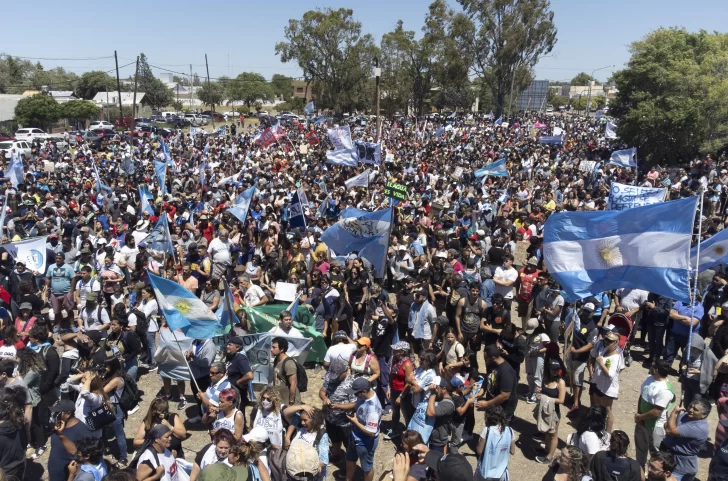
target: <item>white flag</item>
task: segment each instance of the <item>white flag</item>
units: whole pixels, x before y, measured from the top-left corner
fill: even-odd
[[[617,138],[616,129],[617,128],[616,124],[607,121],[605,133],[605,138],[608,139],[615,139]]]
[[[354,187],[364,187],[368,188],[369,184],[370,168],[361,173],[345,181],[346,188],[350,189]]]
[[[29,271],[36,271],[41,274],[45,274],[47,262],[46,253],[46,241],[47,237],[32,238],[34,239],[25,240],[4,245],[5,250],[18,262],[23,262]]]

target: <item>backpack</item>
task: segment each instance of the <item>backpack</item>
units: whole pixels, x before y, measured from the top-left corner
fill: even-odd
[[[145,314],[138,309],[132,309],[129,314],[134,314],[137,320],[136,332],[139,333],[145,332],[148,330],[149,324]]]
[[[523,302],[528,303],[533,299],[532,291],[538,277],[539,270],[532,273],[527,273],[522,271],[520,274],[520,288],[518,294],[518,299]]]
[[[125,420],[128,412],[138,405],[141,399],[137,383],[130,377],[124,374],[124,386],[119,401],[119,405],[124,413]]]
[[[282,368],[282,372],[285,373],[285,364],[289,359],[295,363],[297,371],[296,373],[297,381],[297,388],[300,393],[307,392],[308,384],[308,378],[304,368],[298,363],[298,361],[290,357],[288,357],[284,360]]]
[[[48,361],[46,357],[49,350],[50,349],[55,347],[52,345],[48,345],[43,347],[42,348],[40,353],[42,357],[47,368],[49,367],[48,365]],[[61,373],[59,368],[58,374],[54,380],[54,386],[56,382]],[[59,362],[60,360],[60,355],[59,357]]]

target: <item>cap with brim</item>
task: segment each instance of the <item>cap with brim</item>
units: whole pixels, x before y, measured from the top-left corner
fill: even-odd
[[[614,340],[618,340],[620,336],[619,336],[618,332],[617,332],[613,330],[609,330],[611,331],[607,331],[604,333],[604,337],[605,339]]]
[[[367,347],[371,347],[371,339],[367,337],[361,337],[355,342],[359,345],[365,346]]]
[[[347,335],[345,331],[341,330],[339,330],[333,335],[333,339],[336,340],[342,340],[347,338]]]
[[[32,310],[32,304],[27,302],[23,302],[25,303],[21,303],[19,307],[20,310]]]
[[[430,450],[425,456],[424,462],[431,469],[439,473],[440,481],[473,481],[473,471],[472,467],[468,461],[463,455],[450,453],[445,455],[435,450]]]
[[[595,307],[594,304],[589,302],[590,303],[585,303],[582,307],[583,310],[595,311]]]
[[[50,407],[50,413],[69,412],[75,412],[75,403],[69,400],[58,400],[54,405]]]
[[[86,301],[96,302],[98,299],[98,294],[95,292],[91,292],[86,295]]]
[[[447,254],[444,252],[439,252],[437,253],[436,253],[435,257],[445,259],[447,259]]]
[[[461,376],[457,375],[454,375],[450,380],[450,384],[455,388],[461,387],[465,385],[465,381],[464,380]]]
[[[346,391],[350,394],[355,394],[362,391],[369,391],[371,388],[371,384],[367,379],[363,377],[359,377],[354,380],[351,385]]]
[[[243,346],[244,343],[242,337],[236,336],[235,337],[231,337],[228,341],[228,344],[232,344],[240,346]]]
[[[92,340],[95,344],[99,344],[102,340],[103,339],[103,335],[100,331],[96,330],[90,330],[85,333],[88,338]]]
[[[397,351],[407,351],[407,353],[410,349],[410,346],[408,342],[404,341],[400,341],[390,346],[392,350]]]
[[[539,322],[537,318],[532,318],[528,320],[524,329],[524,332],[529,335],[533,333],[538,327],[539,326]]]

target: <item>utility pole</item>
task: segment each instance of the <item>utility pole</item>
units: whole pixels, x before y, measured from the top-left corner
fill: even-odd
[[[120,84],[118,61],[117,51],[115,51],[114,54],[116,67],[117,87],[118,94],[119,98],[119,102],[121,122],[122,128],[124,124],[124,122],[122,104]]]
[[[177,82],[177,103],[179,103],[179,82]]]
[[[375,67],[374,70],[376,85],[376,119],[377,139],[377,143],[381,138],[381,130],[380,107],[380,84],[381,70],[379,67],[378,57],[374,57],[374,63]]]
[[[205,58],[207,75],[207,81],[209,93],[210,95],[212,94],[210,81],[209,68],[207,56],[207,54],[205,54]],[[214,102],[211,102],[212,112],[211,119],[212,117],[212,124],[213,130],[215,127],[215,123],[214,116],[215,110],[214,106]]]
[[[189,101],[190,111],[192,111],[192,88],[193,84],[192,69],[192,64],[190,64],[190,71],[189,86],[190,90]]]
[[[136,63],[136,67],[134,81],[133,102],[132,107],[131,130],[133,131],[135,128],[136,104],[137,85],[138,79],[139,57],[137,55]]]

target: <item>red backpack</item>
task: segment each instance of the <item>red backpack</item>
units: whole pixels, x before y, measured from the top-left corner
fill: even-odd
[[[531,301],[533,297],[532,292],[534,286],[538,278],[539,271],[537,270],[531,273],[526,273],[523,268],[519,274],[520,280],[520,287],[518,295],[519,300],[526,303]]]

